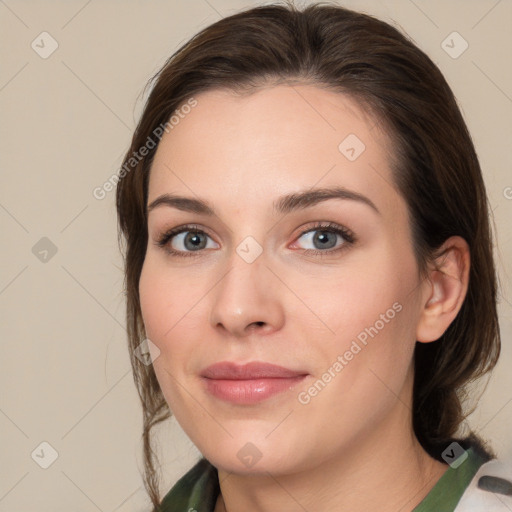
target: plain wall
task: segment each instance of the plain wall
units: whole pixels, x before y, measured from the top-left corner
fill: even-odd
[[[0,270],[1,343],[0,402],[1,460],[0,475],[0,511],[141,511],[149,509],[141,478],[141,409],[133,382],[126,344],[122,264],[117,244],[114,190],[98,201],[92,192],[117,172],[142,108],[144,85],[178,46],[206,25],[258,2],[230,0],[74,1],[8,1],[0,2],[1,66],[0,72],[1,154],[0,218],[2,247]],[[500,456],[512,456],[512,346],[512,222],[511,124],[512,104],[511,38],[512,6],[511,0],[393,1],[348,0],[339,3],[397,23],[440,67],[457,96],[480,158],[496,223],[500,286],[500,317],[503,340],[502,358],[469,424],[491,442]],[[199,453],[173,419],[158,430],[163,468],[162,493],[166,491],[194,463]],[[464,54],[452,59],[441,44],[455,30],[470,44]],[[51,448],[40,443],[47,442],[59,455],[47,470],[39,466],[43,458],[51,457]],[[41,32],[48,32],[59,46],[49,57],[41,58],[55,43]]]

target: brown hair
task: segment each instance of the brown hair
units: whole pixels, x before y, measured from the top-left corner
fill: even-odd
[[[308,83],[350,95],[386,127],[396,149],[392,164],[396,186],[408,204],[418,265],[422,274],[442,243],[452,235],[461,235],[469,244],[471,261],[469,288],[459,314],[440,339],[433,343],[417,343],[415,354],[415,376],[412,417],[415,434],[425,450],[438,459],[441,452],[454,437],[465,417],[464,410],[466,384],[494,368],[500,352],[500,338],[496,306],[496,278],[493,260],[488,204],[480,167],[473,144],[452,92],[440,71],[427,55],[391,25],[370,16],[323,2],[298,9],[292,4],[259,6],[222,19],[202,30],[173,54],[153,79],[153,87],[125,158],[117,189],[117,205],[120,241],[124,234],[125,281],[128,339],[134,378],[143,408],[144,482],[155,508],[160,500],[150,433],[153,426],[169,417],[171,413],[161,391],[152,366],[146,366],[134,356],[134,351],[145,337],[138,286],[148,240],[146,211],[149,173],[156,146],[142,159],[133,158],[155,130],[167,122],[180,105],[195,94],[214,88],[228,89],[241,93],[263,86],[287,82]]]

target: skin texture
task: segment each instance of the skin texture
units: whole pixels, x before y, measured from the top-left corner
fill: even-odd
[[[414,436],[411,420],[413,372],[412,361],[415,343],[436,341],[455,318],[466,292],[469,263],[467,244],[456,236],[445,242],[446,252],[426,279],[420,276],[414,255],[406,203],[395,187],[388,161],[394,147],[376,121],[365,115],[354,100],[335,92],[304,84],[266,87],[243,97],[222,89],[196,95],[197,105],[161,140],[151,169],[148,204],[164,193],[204,199],[216,210],[214,216],[185,212],[162,204],[148,213],[149,240],[139,288],[146,335],[161,350],[153,365],[163,393],[176,419],[204,456],[218,468],[221,492],[215,511],[325,510],[378,511],[413,510],[448,467],[428,457]],[[219,361],[266,361],[309,374],[300,385],[254,405],[234,405],[208,394],[199,375],[204,368]],[[330,199],[301,210],[282,214],[273,212],[272,203],[284,194],[331,186],[343,187],[368,197],[380,212],[361,202],[349,199]],[[205,232],[203,248],[190,257],[173,256],[155,243],[166,230],[191,223]],[[359,334],[376,324],[378,332],[352,357],[308,403],[300,403],[298,394],[307,391],[348,351]],[[312,237],[323,233],[314,223],[334,223],[353,232],[356,241],[351,244],[340,235],[328,235],[331,249],[323,249]],[[337,147],[351,133],[365,144],[365,150],[352,162]],[[248,235],[254,238],[264,251],[250,264],[235,251]],[[261,458],[249,468],[236,454],[249,442],[257,448]],[[192,254],[192,244],[184,245],[184,234],[176,235],[166,247]],[[385,313],[396,304],[394,318]],[[388,320],[380,329],[382,315]]]

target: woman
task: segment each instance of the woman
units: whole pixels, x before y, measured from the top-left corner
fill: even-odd
[[[125,259],[128,327],[132,365],[144,412],[145,483],[155,509],[166,511],[332,510],[369,511],[452,510],[494,454],[474,434],[462,436],[464,385],[495,367],[500,345],[496,306],[496,281],[485,189],[475,150],[451,90],[433,62],[393,27],[372,17],[331,5],[311,5],[300,11],[292,5],[267,5],[241,12],[209,26],[178,50],[160,70],[124,161],[116,196],[120,231],[126,242]],[[172,413],[204,457],[160,501],[150,434],[152,428]],[[507,497],[507,479],[495,479],[481,487],[490,487],[497,506]],[[139,357],[146,346],[151,359]]]

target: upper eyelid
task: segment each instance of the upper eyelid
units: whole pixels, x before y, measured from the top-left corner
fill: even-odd
[[[330,221],[311,221],[315,224],[309,227],[304,227],[298,228],[299,230],[298,235],[302,235],[308,232],[317,230],[326,229],[338,229],[342,231],[352,232],[349,228],[337,223]],[[187,231],[195,232],[201,232],[211,236],[208,229],[200,226],[196,228],[196,224],[189,225],[185,224],[185,225],[172,228],[159,230],[157,233],[166,234],[174,231],[173,237]]]

